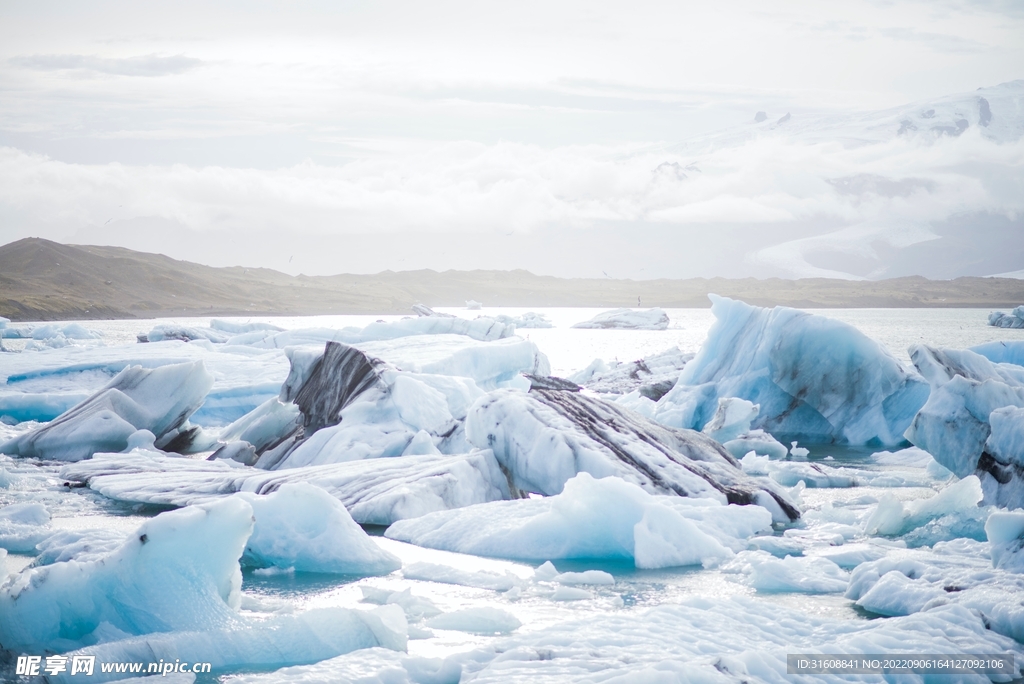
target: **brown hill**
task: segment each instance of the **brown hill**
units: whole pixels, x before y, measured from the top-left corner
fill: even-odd
[[[355,313],[408,313],[411,305],[462,306],[471,298],[491,306],[636,306],[638,296],[645,307],[706,307],[710,291],[756,304],[806,307],[1009,307],[1024,303],[1024,280],[965,277],[950,281],[932,281],[919,277],[859,282],[825,279],[719,279],[656,280],[566,279],[534,275],[526,271],[387,271],[373,275],[291,276],[265,268],[216,268],[116,247],[67,245],[29,237],[0,247],[0,315],[16,320],[46,320],[213,315],[301,315]]]

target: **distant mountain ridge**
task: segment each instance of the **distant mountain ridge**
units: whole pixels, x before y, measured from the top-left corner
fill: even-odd
[[[471,298],[490,306],[554,307],[559,306],[615,307],[640,305],[644,307],[707,307],[709,291],[764,306],[827,307],[1008,307],[1024,303],[1024,279],[966,277],[943,282],[914,277],[877,281],[694,278],[682,280],[567,279],[535,275],[526,271],[387,271],[373,275],[291,276],[270,269],[237,267],[216,268],[117,247],[67,245],[37,238],[26,238],[0,247],[0,315],[15,320],[49,320],[221,315],[306,315],[360,313],[379,314],[411,313],[411,305],[462,306]]]

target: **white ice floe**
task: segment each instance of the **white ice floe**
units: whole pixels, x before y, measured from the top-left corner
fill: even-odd
[[[668,328],[669,318],[662,308],[654,308],[647,310],[637,310],[626,308],[620,308],[603,312],[586,321],[574,324],[572,328],[583,329],[617,329],[640,330],[664,330]]]
[[[1024,412],[1017,410],[1024,407],[1024,367],[1006,363],[994,363],[973,351],[941,349],[918,345],[911,348],[911,359],[933,386],[928,400],[915,417],[905,435],[911,442],[933,455],[937,461],[959,477],[975,474],[980,478],[985,503],[1010,507],[1024,507],[1024,422]]]
[[[36,545],[50,535],[52,531],[49,527],[51,516],[45,505],[37,502],[12,503],[0,508],[0,548],[17,553],[34,553]]]
[[[398,520],[435,511],[509,498],[508,482],[490,450],[449,456],[407,456],[269,471],[243,466],[233,461],[203,461],[175,458],[142,450],[127,454],[101,454],[90,460],[66,466],[61,472],[62,479],[86,483],[96,491],[115,500],[178,506],[207,502],[239,492],[270,493],[287,483],[313,482],[339,500],[358,523],[386,525]]]
[[[235,335],[226,342],[230,345],[244,345],[262,348],[281,348],[298,345],[321,344],[332,341],[353,345],[423,335],[459,335],[482,341],[496,340],[514,336],[515,326],[502,323],[491,318],[483,317],[472,320],[456,317],[420,316],[405,318],[391,322],[378,321],[361,328],[349,327],[341,329],[316,328],[279,331],[258,330]]]
[[[398,607],[384,606],[371,610],[354,610],[342,608],[319,608],[292,615],[279,616],[262,621],[248,620],[241,623],[199,631],[175,631],[167,633],[151,633],[86,647],[66,654],[70,659],[79,654],[94,655],[97,662],[174,662],[184,660],[193,663],[210,663],[214,672],[253,668],[264,669],[314,663],[356,650],[381,647],[403,652],[407,646],[407,625]],[[54,679],[58,682],[98,682],[119,679],[119,675],[101,673],[97,667],[94,676],[72,676],[66,671]],[[166,681],[161,677],[153,680]]]
[[[300,483],[283,483],[274,493],[259,495],[246,492],[239,494],[252,508],[256,526],[246,544],[242,561],[244,565],[261,568],[290,568],[300,572],[347,574],[364,576],[386,574],[402,567],[399,559],[376,544],[354,520],[338,500],[319,487],[301,481]]]
[[[733,555],[730,547],[743,548],[746,539],[771,526],[771,514],[757,506],[724,506],[712,500],[653,496],[637,486],[613,477],[596,479],[583,472],[567,482],[561,494],[545,498],[491,503],[431,514],[391,525],[385,536],[423,546],[485,556],[533,560],[577,558],[629,559],[640,569],[716,563]]]
[[[521,621],[509,612],[499,608],[484,606],[478,606],[441,614],[428,619],[424,623],[428,628],[453,630],[482,635],[505,634],[513,632],[522,625]]]
[[[846,591],[850,575],[831,559],[821,556],[802,557],[793,555],[777,558],[771,553],[761,550],[750,550],[739,553],[736,558],[723,567],[724,572],[740,573],[743,577],[742,581],[760,592],[769,593],[790,592],[816,594],[821,593],[836,593]]]
[[[675,387],[659,400],[653,417],[666,425],[698,429],[712,419],[721,397],[737,397],[760,405],[760,412],[753,425],[781,439],[796,439],[813,443],[834,442],[857,444],[895,445],[903,442],[903,432],[928,397],[928,386],[912,371],[907,370],[879,344],[844,322],[784,307],[766,309],[712,295],[712,310],[717,319],[698,355],[686,365]]]
[[[748,503],[766,506],[777,520],[790,521],[800,514],[779,488],[745,475],[734,460],[717,442],[698,432],[666,428],[609,402],[571,391],[534,389],[527,393],[511,390],[495,391],[480,399],[466,415],[466,437],[475,446],[490,448],[510,476],[512,485],[521,490],[549,495],[560,493],[565,482],[581,471],[597,477],[617,476],[655,493],[712,498],[720,502]]]
[[[742,435],[750,431],[752,422],[756,419],[760,411],[760,405],[734,397],[718,398],[718,408],[710,420],[703,427],[702,431],[713,439],[723,444],[737,439]]]
[[[418,562],[405,566],[402,570],[403,576],[407,579],[420,580],[500,591],[507,591],[522,583],[518,577],[508,572],[501,574],[489,571],[470,571],[449,566],[426,562]]]
[[[511,316],[503,314],[495,315],[492,318],[506,325],[512,325],[519,329],[543,329],[555,327],[546,314],[531,312],[527,312],[517,316]]]
[[[76,461],[87,458],[98,452],[116,452],[128,448],[130,436],[141,430],[147,430],[161,442],[172,441],[188,419],[201,405],[214,381],[200,361],[148,369],[136,366],[124,369],[100,391],[44,426],[0,444],[0,452],[19,456],[68,461]]]
[[[932,497],[905,502],[890,494],[883,495],[874,511],[865,523],[865,532],[870,535],[899,536],[921,527],[938,518],[979,511],[978,505],[983,500],[983,493],[979,479],[972,475],[945,487]]]
[[[652,401],[657,401],[674,385],[687,362],[693,358],[694,354],[681,352],[676,346],[664,351],[630,362],[616,362],[607,363],[600,359],[596,359],[584,369],[568,377],[569,380],[598,393],[626,395],[635,392],[640,396]]]
[[[919,613],[926,617],[942,606],[954,605],[976,611],[990,630],[1024,642],[1024,575],[993,568],[984,548],[985,544],[966,539],[958,539],[950,542],[939,542],[931,549],[910,550],[860,565],[852,572],[846,596],[868,611],[885,616],[898,616]]]
[[[787,653],[821,654],[936,653],[953,656],[986,653],[1014,653],[1018,664],[1024,651],[1014,640],[990,631],[978,614],[957,605],[941,606],[924,614],[881,620],[838,619],[800,612],[788,607],[748,597],[709,598],[685,596],[675,602],[645,610],[608,612],[597,619],[587,616],[512,635],[442,660],[418,659],[374,649],[343,656],[306,667],[289,668],[266,674],[241,674],[229,679],[230,684],[269,684],[273,682],[365,682],[399,684],[470,681],[481,684],[587,682],[639,683],[756,681],[777,684],[841,684],[852,680],[851,675],[787,674]],[[987,675],[962,675],[957,681],[974,684],[991,681]],[[857,681],[875,681],[878,676],[862,675]],[[922,676],[907,681],[931,681]]]

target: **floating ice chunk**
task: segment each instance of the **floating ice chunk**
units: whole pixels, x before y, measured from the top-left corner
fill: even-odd
[[[594,594],[588,590],[564,585],[556,587],[554,591],[549,596],[550,599],[556,601],[569,601],[586,600],[594,598]]]
[[[407,579],[422,580],[471,587],[501,591],[508,591],[521,583],[518,577],[507,572],[503,574],[485,571],[469,571],[456,568],[450,566],[424,562],[417,562],[404,567],[401,574]]]
[[[712,310],[717,320],[699,354],[685,366],[674,389],[660,399],[655,419],[673,427],[698,428],[711,419],[721,397],[738,397],[760,405],[760,412],[753,425],[779,438],[818,442],[894,445],[902,443],[904,431],[929,394],[927,384],[906,369],[880,345],[846,323],[784,307],[764,309],[711,294]]]
[[[86,329],[82,324],[74,323],[64,324],[56,323],[50,323],[32,327],[30,335],[33,340],[45,340],[59,336],[69,339],[86,340],[99,339],[103,336],[99,331]]]
[[[771,525],[771,515],[763,509],[708,504],[697,509],[697,516],[721,519],[718,524],[685,518],[673,504],[674,498],[652,496],[636,486],[616,478],[595,479],[584,472],[567,482],[562,493],[552,497],[477,505],[455,510],[435,513],[396,523],[387,529],[386,536],[428,547],[494,557],[528,559],[590,558],[631,559],[638,568],[653,568],[712,563],[731,557],[733,552],[718,540],[732,524],[738,529],[746,527],[750,535]]]
[[[739,572],[745,575],[744,582],[760,592],[773,593],[791,592],[816,594],[842,592],[846,590],[850,575],[840,568],[835,562],[823,557],[804,557],[789,555],[777,559],[772,553],[757,551],[743,551],[723,569],[727,572]]]
[[[412,594],[411,587],[404,590],[389,593],[382,603],[386,605],[394,605],[401,608],[407,619],[417,621],[435,616],[442,613],[435,603],[424,597]]]
[[[990,314],[988,318],[988,325],[996,327],[1007,328],[1024,328],[1024,306],[1018,306],[1012,310],[1009,314],[1001,311],[995,311]]]
[[[268,400],[252,411],[243,416],[226,427],[219,433],[219,439],[224,442],[240,441],[250,444],[257,455],[273,449],[294,433],[300,419],[299,407],[290,401],[284,402],[275,397]]]
[[[615,582],[614,577],[609,573],[598,570],[589,570],[582,572],[566,572],[558,574],[554,577],[554,581],[560,584],[569,586],[590,585],[613,585]]]
[[[52,533],[49,524],[51,516],[45,505],[38,503],[15,503],[0,508],[0,547],[14,553],[34,553],[36,545]]]
[[[481,635],[508,634],[519,628],[522,624],[514,615],[502,609],[485,606],[478,606],[464,609],[438,615],[427,620],[425,624],[429,628],[454,630]]]
[[[493,317],[497,321],[506,325],[512,325],[519,329],[541,329],[554,327],[552,323],[545,314],[533,312],[527,312],[519,316],[511,316],[500,314]]]
[[[67,654],[69,658],[79,653],[96,656],[97,662],[174,662],[186,654],[190,662],[210,662],[215,673],[244,668],[260,669],[313,663],[353,651],[381,646],[403,652],[407,645],[407,626],[400,609],[386,605],[370,611],[335,608],[320,608],[301,613],[201,631],[178,631],[145,635],[93,646]],[[110,681],[119,675],[101,673],[97,666],[93,676],[71,677],[69,673],[63,673],[57,681]]]
[[[466,301],[466,308],[472,310],[478,310],[482,308],[482,303],[471,299]]]
[[[1003,511],[993,512],[986,521],[985,530],[991,549],[992,563],[994,567],[1024,573],[1024,553],[1020,552],[1024,544],[1024,511],[1016,510],[1011,512]]]
[[[18,456],[68,461],[76,461],[87,458],[98,452],[115,452],[124,450],[128,445],[128,439],[138,430],[150,430],[160,441],[175,437],[189,416],[199,408],[214,382],[201,361],[147,369],[137,366],[124,369],[100,391],[44,426],[0,444],[0,452]]]
[[[807,550],[807,556],[824,558],[834,563],[845,570],[850,570],[866,562],[874,561],[885,556],[885,550],[875,544],[863,543],[851,543],[839,546],[819,547],[812,548]]]
[[[586,321],[575,324],[571,328],[586,329],[619,329],[642,330],[664,330],[668,328],[669,318],[663,309],[657,308],[641,311],[625,308],[620,308],[603,312]]]
[[[214,343],[225,343],[231,338],[230,334],[210,328],[193,326],[187,326],[179,324],[159,324],[147,333],[140,333],[137,337],[138,343],[146,343],[176,340],[187,342],[198,340],[204,340]]]
[[[455,317],[424,316],[388,322],[380,321],[372,323],[361,329],[352,327],[339,330],[326,328],[289,330],[278,332],[264,330],[238,334],[228,340],[228,345],[244,345],[262,348],[284,348],[290,346],[321,344],[331,341],[352,345],[359,345],[370,342],[425,335],[459,335],[482,341],[489,341],[512,337],[515,333],[515,326],[502,323],[490,318],[483,317],[473,320]]]
[[[608,364],[600,359],[596,359],[584,369],[572,375],[568,379],[598,393],[616,394],[625,395],[635,391],[639,396],[652,401],[657,401],[674,386],[685,364],[694,357],[693,353],[682,353],[677,347],[674,347],[632,362],[615,362]]]
[[[970,348],[970,350],[985,357],[990,361],[994,363],[1008,363],[1020,366],[1024,366],[1024,340],[1019,340],[1005,341],[994,341]]]
[[[723,443],[723,447],[736,458],[741,458],[751,451],[760,456],[765,456],[771,459],[785,459],[788,453],[788,449],[773,437],[762,430],[752,430]]]
[[[932,615],[939,607],[951,604],[976,611],[992,631],[1021,641],[1024,636],[1024,578],[1018,573],[994,569],[974,542],[969,545],[958,544],[958,540],[947,544],[936,544],[934,549],[922,549],[861,564],[852,572],[846,597],[854,600],[862,607],[877,614],[889,616],[907,615],[919,612],[926,617]]]
[[[211,329],[227,333],[238,334],[256,331],[283,331],[284,329],[269,323],[261,322],[249,322],[243,323],[221,319],[211,319],[210,326]]]
[[[793,441],[789,450],[790,456],[797,460],[805,460],[810,453],[808,449],[799,447],[797,441]]]
[[[898,536],[920,527],[937,518],[977,509],[983,498],[981,484],[978,478],[972,475],[945,487],[932,497],[905,503],[888,494],[883,496],[875,510],[865,523],[865,532],[870,535]]]
[[[1021,441],[1018,413],[1012,408],[1024,408],[1024,368],[1010,364],[994,364],[982,356],[969,351],[939,350],[924,346],[911,347],[912,360],[933,385],[929,399],[915,417],[905,435],[911,442],[932,454],[939,463],[961,478],[973,473],[980,477],[987,504],[1012,507],[1024,506],[1024,480],[1015,466],[1016,450]],[[999,409],[1005,409],[995,414],[998,431],[995,435],[991,417]]]
[[[65,562],[28,569],[0,586],[0,598],[6,606],[0,613],[0,641],[8,648],[27,650],[65,650],[94,642],[93,633],[105,623],[126,634],[143,634],[156,631],[221,628],[238,620],[233,609],[240,601],[241,574],[238,562],[253,525],[252,507],[240,499],[231,499],[163,514],[144,523],[119,549],[98,560]]]
[[[757,418],[760,409],[759,405],[733,397],[719,398],[717,410],[711,420],[703,426],[702,431],[713,439],[723,444],[736,439],[741,435],[750,431],[752,421]]]
[[[291,568],[300,572],[332,573],[368,576],[390,573],[402,566],[399,559],[376,544],[352,518],[340,502],[322,489],[307,483],[284,483],[273,493],[261,496],[247,493],[239,494],[251,505],[255,519],[255,528],[245,547],[243,563],[255,567]]]
[[[67,480],[86,483],[94,490],[112,499],[131,502],[179,506],[207,502],[239,492],[269,493],[286,483],[311,482],[324,489],[344,504],[354,519],[361,524],[389,525],[394,521],[435,511],[510,498],[507,481],[492,453],[488,450],[452,456],[407,456],[269,471],[245,467],[233,461],[203,461],[168,457],[160,454],[138,451],[128,455],[106,454],[65,467],[60,476]]]
[[[533,389],[527,394],[513,390],[495,391],[478,400],[466,416],[466,437],[472,444],[493,449],[497,459],[510,474],[512,484],[520,490],[550,495],[560,492],[566,480],[584,471],[596,477],[617,476],[655,493],[666,493],[767,506],[778,520],[790,521],[800,514],[779,489],[745,475],[733,458],[716,442],[697,432],[666,428],[608,402],[571,391]]]

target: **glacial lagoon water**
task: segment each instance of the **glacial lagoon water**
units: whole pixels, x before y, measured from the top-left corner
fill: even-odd
[[[555,600],[551,592],[532,589],[533,564],[478,557],[422,548],[378,536],[378,542],[408,565],[423,562],[473,571],[508,573],[521,579],[525,590],[505,593],[453,584],[405,578],[400,571],[386,577],[356,578],[295,573],[271,574],[246,571],[243,582],[243,610],[256,616],[324,606],[367,607],[364,589],[405,591],[428,600],[443,612],[482,606],[497,607],[514,615],[522,624],[511,637],[473,634],[449,629],[422,629],[409,643],[409,656],[441,659],[513,637],[529,642],[529,635],[568,621],[590,621],[598,625],[611,614],[639,613],[651,607],[676,603],[689,596],[717,600],[741,597],[832,623],[873,619],[840,592],[762,591],[751,585],[749,572],[729,565],[640,571],[630,563],[580,560],[555,562],[559,572],[601,570],[614,575],[614,585],[587,586],[577,600]],[[554,328],[520,330],[550,358],[553,374],[565,376],[584,367],[594,359],[629,361],[675,346],[686,352],[697,352],[715,319],[708,309],[667,309],[672,325],[665,331],[577,330],[568,326],[591,317],[601,309],[567,308],[487,308],[477,311],[441,307],[438,311],[470,318],[480,315],[543,313],[553,322]],[[892,472],[904,486],[798,487],[794,492],[810,515],[794,527],[802,538],[816,537],[838,543],[872,543],[870,536],[854,531],[886,495],[905,501],[932,497],[943,481],[926,477],[917,469],[879,464],[870,458],[872,450],[807,444],[810,461],[872,473]],[[908,363],[907,346],[919,343],[962,349],[993,340],[1024,340],[1024,330],[997,329],[986,326],[987,309],[833,309],[813,311],[851,324],[879,342],[904,363]],[[27,491],[0,490],[0,504],[38,500],[48,503],[56,530],[103,526],[128,533],[159,508],[113,502],[86,490],[63,490],[56,474],[60,467],[16,464],[4,457],[9,473],[20,473],[36,482]],[[208,325],[206,317],[152,320],[84,321],[83,326],[103,332],[102,345],[132,345],[137,335],[161,323]],[[237,322],[266,321],[284,328],[363,326],[375,320],[395,320],[400,316],[350,316],[234,318]],[[368,660],[356,655],[342,657],[319,676],[312,670],[304,681],[340,681],[384,667],[392,656],[379,654]],[[288,681],[293,675],[239,672],[222,674],[204,681],[256,682]],[[930,541],[923,537],[915,541],[880,540],[876,548],[897,556]],[[33,560],[27,554],[10,554],[6,571],[17,571]],[[966,537],[985,540],[980,524],[967,525]],[[8,348],[24,347],[24,341],[6,340]],[[0,426],[7,435],[18,426]],[[48,351],[22,352],[46,355]]]

